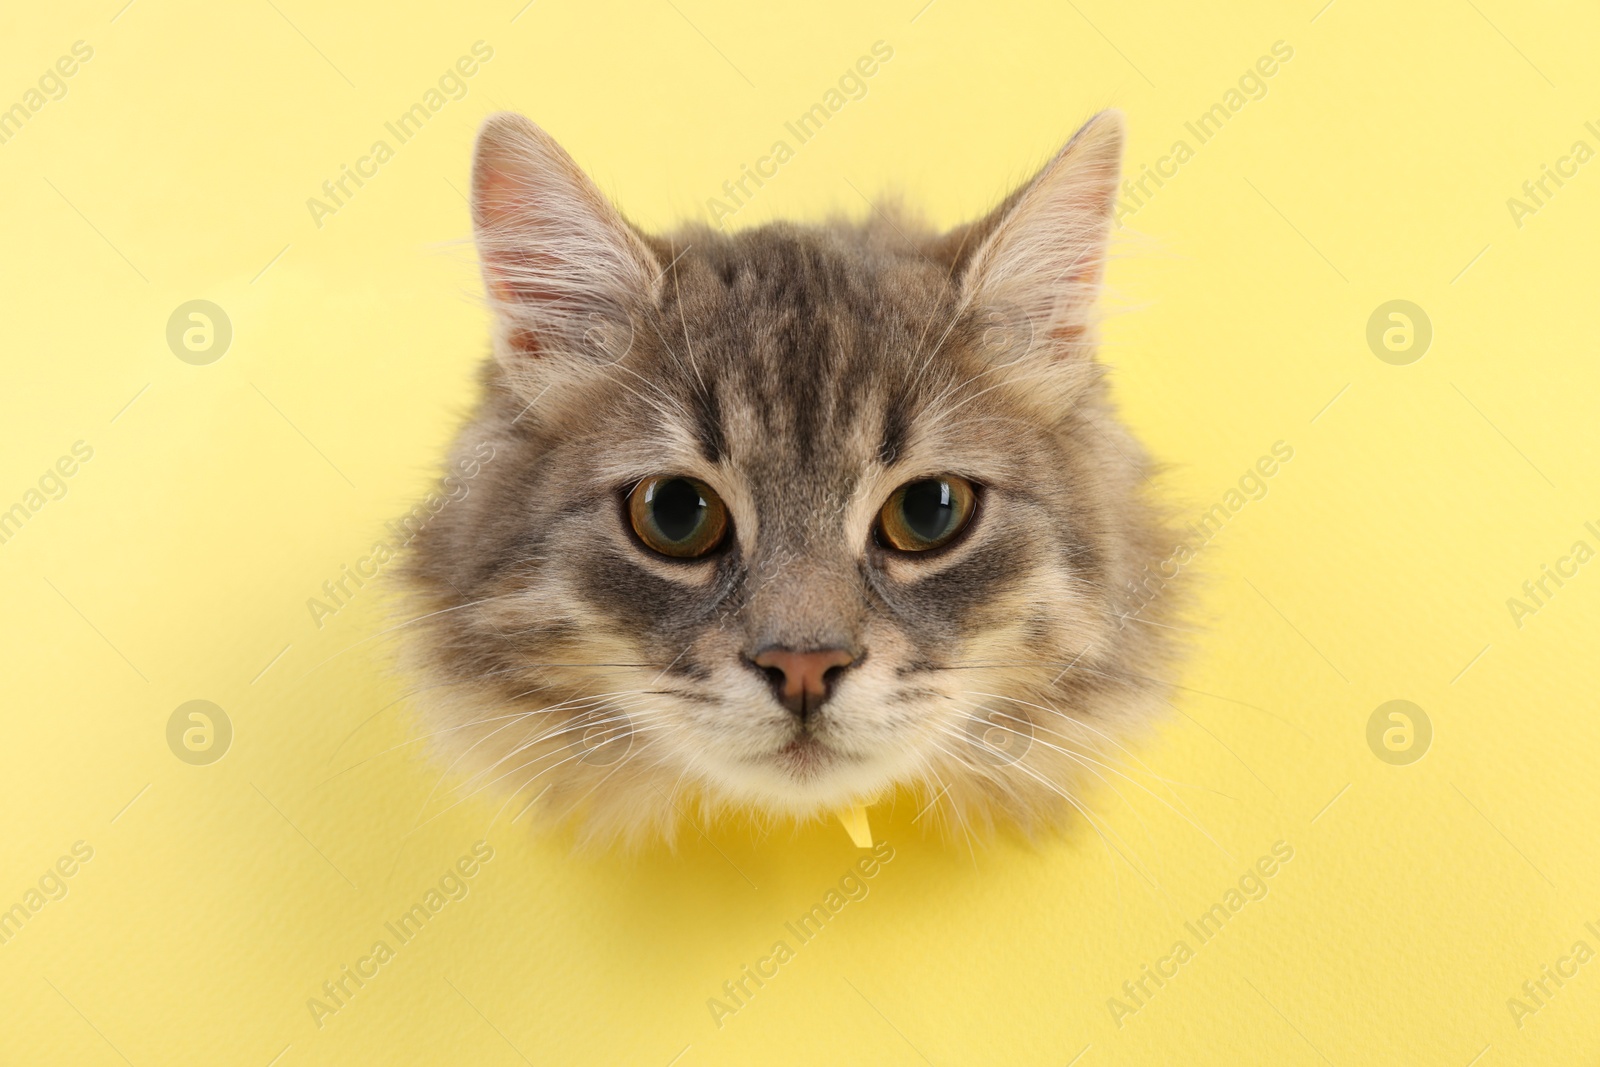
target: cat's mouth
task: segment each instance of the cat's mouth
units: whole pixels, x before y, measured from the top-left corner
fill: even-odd
[[[707,752],[716,763],[709,769],[716,783],[740,799],[805,816],[837,809],[863,797],[880,795],[895,777],[910,770],[915,757],[897,761],[894,752],[882,753],[860,748],[819,722],[817,730],[804,729],[793,723],[784,733],[769,737],[764,744],[721,756]]]
[[[800,733],[776,752],[774,757],[783,769],[796,777],[805,778],[819,774],[838,759],[837,752],[809,733]]]

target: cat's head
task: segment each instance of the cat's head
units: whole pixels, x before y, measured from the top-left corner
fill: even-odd
[[[1040,171],[989,216],[942,236],[876,212],[862,225],[772,225],[728,235],[702,228],[654,238],[630,226],[550,136],[517,115],[491,117],[479,137],[473,179],[473,219],[496,328],[480,406],[456,445],[469,490],[434,516],[417,538],[406,575],[422,621],[407,628],[431,729],[476,789],[494,782],[559,814],[583,813],[603,836],[669,831],[690,804],[810,815],[910,786],[936,801],[937,820],[1055,815],[1074,802],[1070,788],[1159,691],[1161,606],[1132,612],[1126,588],[1166,545],[1141,498],[1143,453],[1111,414],[1094,354],[1094,318],[1124,140],[1119,116],[1095,117]]]

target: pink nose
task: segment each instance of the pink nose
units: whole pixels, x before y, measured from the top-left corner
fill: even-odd
[[[803,722],[830,697],[833,685],[844,670],[855,662],[856,655],[842,648],[829,648],[805,651],[798,651],[781,647],[768,647],[751,657],[751,661],[767,675],[780,702]]]

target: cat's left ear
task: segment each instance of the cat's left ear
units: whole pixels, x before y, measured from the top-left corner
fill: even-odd
[[[1121,113],[1111,110],[1092,117],[1038,174],[962,237],[976,246],[964,249],[962,277],[965,297],[991,313],[1023,320],[1006,325],[1027,332],[1033,350],[1043,349],[1057,358],[1086,354],[1092,341],[1093,309],[1100,290],[1120,172],[1125,135]]]

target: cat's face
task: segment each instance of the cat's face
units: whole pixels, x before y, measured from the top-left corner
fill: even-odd
[[[944,238],[907,237],[904,222],[854,228],[769,227],[732,237],[701,230],[655,240],[630,229],[548,138],[523,120],[499,118],[484,131],[475,176],[475,216],[499,330],[482,404],[459,449],[495,449],[465,497],[439,514],[420,535],[409,576],[429,613],[412,651],[438,690],[426,703],[479,784],[497,779],[564,812],[587,811],[612,833],[671,826],[683,797],[805,815],[871,799],[898,785],[920,785],[964,816],[1004,806],[1025,817],[1057,808],[1083,760],[1147,692],[1144,672],[1157,652],[1146,626],[1125,624],[1121,589],[1154,552],[1153,526],[1137,501],[1139,450],[1109,415],[1092,356],[1089,312],[1101,267],[1120,130],[1113,117],[1091,125],[1033,182],[988,219]]]

